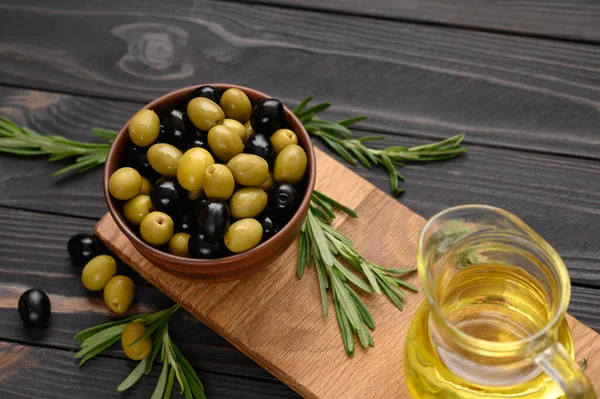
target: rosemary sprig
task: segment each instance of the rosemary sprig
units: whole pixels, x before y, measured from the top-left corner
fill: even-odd
[[[327,291],[331,291],[334,306],[345,350],[349,357],[353,357],[355,334],[363,347],[375,346],[370,331],[375,329],[375,321],[358,294],[357,290],[367,294],[386,295],[399,310],[403,310],[403,303],[406,298],[402,288],[417,292],[417,287],[398,277],[416,269],[386,269],[363,258],[355,249],[351,240],[330,225],[335,217],[334,210],[338,210],[353,218],[358,217],[355,212],[315,189],[312,196],[306,220],[301,228],[297,268],[297,274],[300,279],[304,274],[306,267],[314,263],[320,288],[322,311],[324,315],[328,316],[328,306]]]
[[[76,156],[75,163],[57,171],[52,175],[57,176],[72,171],[83,173],[97,166],[104,164],[111,143],[118,133],[110,130],[94,128],[91,129],[92,134],[108,140],[108,143],[90,143],[75,141],[56,135],[43,135],[29,128],[19,126],[7,118],[0,116],[0,152],[29,156],[48,155],[48,161],[53,162]]]
[[[467,151],[465,147],[460,145],[465,138],[465,134],[460,134],[438,142],[414,147],[392,146],[381,149],[368,148],[366,142],[382,140],[386,136],[366,136],[359,138],[353,138],[352,134],[348,127],[367,118],[366,116],[356,116],[338,122],[321,119],[317,115],[330,107],[330,103],[325,102],[306,108],[312,99],[309,95],[293,111],[304,125],[307,131],[312,135],[320,138],[343,159],[350,164],[356,166],[357,160],[366,167],[371,169],[373,165],[379,165],[388,171],[391,192],[395,195],[403,193],[404,189],[399,187],[399,180],[405,181],[404,176],[397,170],[407,162],[427,162],[443,160],[453,158]]]
[[[81,342],[80,351],[75,354],[75,358],[81,359],[79,366],[119,341],[127,323],[137,322],[147,326],[146,333],[132,344],[154,334],[152,342],[152,350],[149,356],[139,362],[135,369],[125,378],[117,388],[117,392],[122,392],[133,386],[143,375],[147,375],[151,370],[155,359],[159,352],[161,353],[162,370],[156,386],[151,398],[155,399],[170,398],[175,380],[179,383],[181,392],[187,398],[206,399],[202,383],[191,366],[169,336],[168,327],[171,316],[179,309],[179,305],[174,305],[170,308],[151,314],[131,317],[89,328],[77,334],[74,339]]]

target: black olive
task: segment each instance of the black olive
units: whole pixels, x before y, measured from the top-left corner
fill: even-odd
[[[149,194],[152,204],[157,211],[164,212],[172,216],[177,215],[184,211],[185,202],[187,198],[187,193],[177,181],[165,180],[154,185],[151,189]]]
[[[49,298],[43,291],[36,289],[30,289],[22,294],[18,302],[18,311],[23,321],[27,326],[34,327],[42,327],[48,320],[51,313],[51,306]]]
[[[147,178],[152,182],[158,179],[161,176],[150,166],[146,153],[146,149],[134,146],[127,146],[124,153],[125,160],[125,164],[135,169],[143,176]]]
[[[273,133],[280,127],[284,112],[283,106],[281,102],[275,99],[265,99],[258,103],[253,109],[250,121],[251,125],[255,132],[265,134],[269,136]]]
[[[229,226],[230,213],[227,205],[225,202],[209,200],[202,204],[198,212],[198,219],[197,219],[199,231],[203,233],[208,240],[215,241],[221,241],[225,235]]]
[[[191,234],[197,230],[196,220],[190,212],[185,212],[176,220],[174,228],[175,232],[185,232]]]
[[[122,155],[122,162],[125,166],[129,166],[134,167],[137,165],[140,154],[145,154],[147,149],[142,147],[137,146],[133,144],[129,144],[124,148]]]
[[[97,237],[87,234],[79,233],[70,238],[67,245],[67,249],[73,264],[83,266],[93,258],[106,252],[103,244]]]
[[[202,205],[204,205],[209,199],[205,196],[203,194],[203,196],[195,200],[189,200],[189,202],[188,203],[194,218],[197,222],[201,208],[202,210]]]
[[[255,133],[249,137],[244,149],[244,153],[253,154],[261,157],[266,160],[271,169],[272,167],[275,153],[274,148],[269,139],[266,135],[259,133]]]
[[[279,183],[274,186],[269,194],[269,206],[279,220],[282,226],[290,219],[297,209],[300,203],[300,195],[295,186],[285,183]]]
[[[262,225],[263,231],[262,242],[263,242],[272,237],[276,232],[276,224],[275,219],[270,211],[265,211],[255,219]]]
[[[214,242],[207,239],[203,233],[197,233],[190,236],[188,243],[188,249],[191,256],[195,258],[215,258],[222,257],[225,253],[225,246],[223,240],[214,241]]]
[[[195,98],[202,97],[207,98],[218,104],[220,103],[220,94],[215,87],[208,85],[198,87],[198,88],[192,91],[188,97],[187,103],[188,102]]]
[[[195,133],[196,129],[185,112],[173,108],[163,120],[164,129],[159,137],[160,141],[174,146],[181,150],[185,150],[189,144],[195,137]]]
[[[187,149],[194,148],[203,148],[210,152],[211,152],[210,148],[208,145],[207,136],[207,132],[196,129],[194,138],[188,143],[187,148]]]

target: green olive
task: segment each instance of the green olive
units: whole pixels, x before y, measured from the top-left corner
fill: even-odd
[[[230,88],[223,93],[221,97],[220,104],[227,118],[234,119],[242,123],[244,123],[249,120],[252,110],[252,106],[250,100],[244,92],[235,88]]]
[[[206,168],[205,172],[203,189],[207,197],[211,199],[222,200],[226,200],[233,194],[235,186],[234,178],[230,170],[225,165],[219,164],[215,164]]]
[[[190,237],[190,233],[181,232],[173,235],[169,241],[168,245],[168,249],[169,253],[177,256],[186,257],[191,257],[188,248],[188,242]]]
[[[235,156],[243,152],[244,148],[244,144],[238,134],[225,126],[220,125],[212,128],[208,133],[207,141],[210,148],[215,155],[225,163]]]
[[[191,200],[195,200],[199,198],[203,195],[203,190],[201,189],[199,190],[189,191],[188,194],[188,198]]]
[[[131,139],[136,146],[147,147],[157,140],[160,130],[160,120],[156,113],[152,110],[144,109],[134,115],[128,125],[128,132]]]
[[[141,189],[139,194],[144,195],[148,195],[152,186],[151,182],[146,178],[142,176],[142,184]]]
[[[132,360],[139,361],[144,359],[151,353],[152,347],[152,341],[149,335],[135,343],[139,339],[146,333],[146,326],[137,322],[130,322],[125,327],[121,336],[121,342],[123,351],[128,358]]]
[[[267,180],[260,185],[259,187],[264,190],[266,191],[270,191],[273,188],[274,184],[274,180],[271,172],[269,172]]]
[[[202,190],[205,170],[208,166],[214,164],[214,159],[210,153],[204,148],[196,147],[197,148],[192,148],[185,152],[181,158],[176,173],[178,181],[183,188],[190,191]]]
[[[292,130],[288,129],[277,129],[272,135],[270,139],[276,154],[279,154],[282,149],[290,145],[298,145],[298,140],[296,134]]]
[[[246,129],[244,125],[238,121],[234,119],[225,119],[223,123],[223,126],[225,126],[238,135],[244,144],[246,141]]]
[[[259,156],[252,154],[239,154],[230,160],[227,165],[234,177],[237,184],[248,186],[259,186],[268,179],[269,169],[267,161]]]
[[[141,175],[135,169],[128,167],[123,167],[114,172],[109,179],[109,191],[112,196],[120,200],[128,200],[138,195],[142,187],[142,182]]]
[[[177,174],[177,170],[179,162],[182,157],[181,151],[172,145],[164,143],[159,143],[151,146],[148,151],[147,154],[148,161],[154,170],[164,176],[169,177],[175,177]]]
[[[245,218],[233,223],[229,228],[224,238],[224,243],[229,250],[235,253],[243,252],[252,248],[259,244],[262,238],[263,232],[262,226],[256,219],[250,218]]]
[[[116,274],[117,266],[113,257],[106,255],[100,255],[93,258],[87,263],[83,269],[81,277],[82,282],[85,288],[91,291],[98,291],[103,289],[111,278]]]
[[[251,125],[250,121],[248,121],[244,124],[245,130],[245,137],[243,141],[246,142],[247,142],[248,138],[254,134],[254,130],[252,126]]]
[[[127,222],[133,225],[139,226],[142,221],[153,209],[152,203],[150,197],[147,195],[139,195],[131,199],[126,202],[123,207],[123,215]]]
[[[268,199],[268,196],[263,189],[256,187],[245,187],[235,192],[232,196],[229,202],[229,206],[232,217],[236,219],[250,218],[258,216],[266,207]]]
[[[125,312],[133,301],[135,289],[133,281],[128,277],[122,275],[118,275],[111,278],[106,285],[104,289],[104,300],[109,309],[115,313],[120,314]]]
[[[167,243],[173,234],[174,226],[174,222],[170,216],[162,212],[155,211],[150,213],[144,217],[140,225],[140,234],[144,240],[153,245],[159,246]]]
[[[207,98],[201,97],[197,97],[190,101],[187,106],[187,112],[190,119],[197,128],[203,131],[208,131],[213,127],[222,123],[225,118],[225,114],[219,105]]]
[[[275,161],[273,172],[274,181],[292,184],[298,183],[303,177],[305,173],[307,165],[307,157],[305,152],[300,146],[292,144],[282,149]]]

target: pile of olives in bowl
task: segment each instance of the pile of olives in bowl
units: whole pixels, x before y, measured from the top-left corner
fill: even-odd
[[[165,110],[143,109],[133,116],[127,128],[129,140],[121,154],[118,168],[108,178],[108,191],[113,198],[120,201],[120,213],[128,225],[147,244],[176,256],[211,259],[220,258],[250,250],[275,235],[295,215],[306,190],[307,154],[299,144],[297,135],[286,125],[283,105],[277,99],[267,98],[253,104],[243,90],[232,87],[221,92],[212,86],[206,85],[192,90],[184,101],[179,101]]]

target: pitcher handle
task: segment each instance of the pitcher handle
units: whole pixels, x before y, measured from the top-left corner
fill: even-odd
[[[573,361],[561,343],[554,343],[535,357],[535,363],[561,387],[567,399],[596,399],[596,395],[591,384],[579,365]]]

